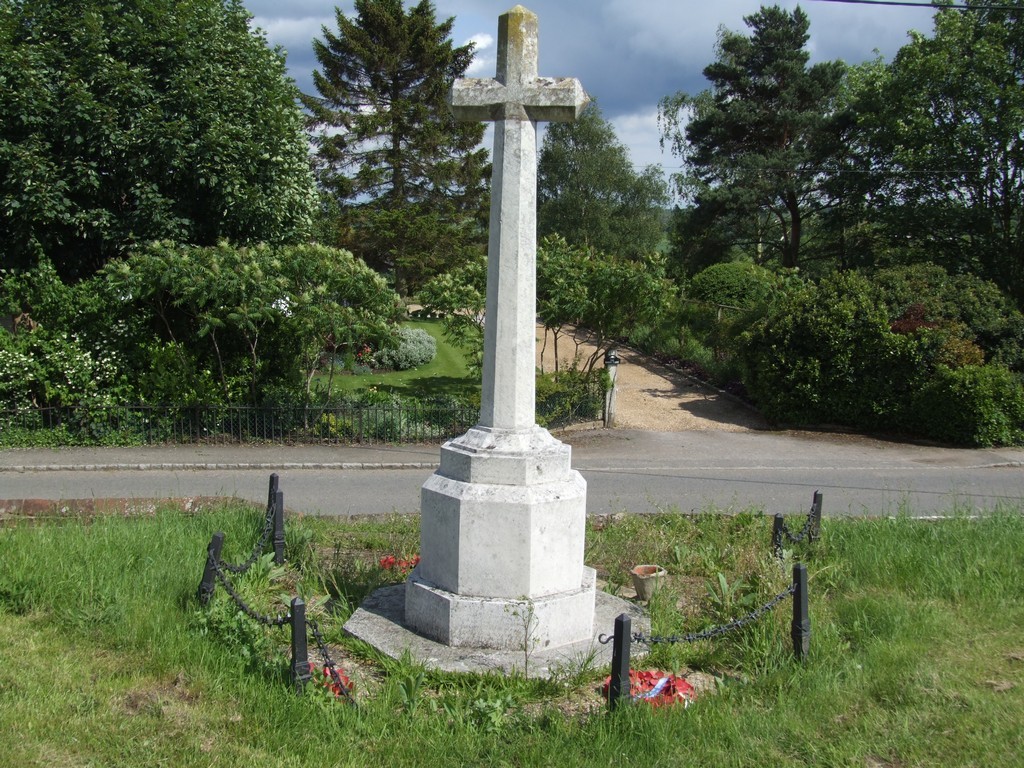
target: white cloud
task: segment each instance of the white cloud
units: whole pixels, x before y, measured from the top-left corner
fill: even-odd
[[[474,60],[465,72],[469,77],[485,77],[494,74],[496,63],[496,53],[492,51],[495,41],[492,35],[485,33],[479,33],[469,38],[464,44],[474,44]]]

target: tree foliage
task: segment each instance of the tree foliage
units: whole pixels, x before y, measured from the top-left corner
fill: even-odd
[[[699,242],[703,230],[718,229],[717,244],[737,244],[757,263],[776,260],[784,267],[796,267],[802,262],[807,221],[824,207],[820,166],[831,139],[829,122],[844,67],[839,61],[808,65],[807,44],[809,23],[806,15],[799,7],[790,12],[773,5],[744,18],[751,35],[722,30],[717,44],[717,59],[703,70],[712,87],[694,96],[681,92],[662,100],[659,111],[664,141],[685,163],[688,171],[675,179],[679,191],[693,200],[698,213],[682,221],[693,226],[686,234]],[[697,269],[712,262],[705,257]]]
[[[556,340],[567,325],[586,331],[595,350],[583,364],[585,372],[591,371],[602,356],[637,326],[655,322],[667,309],[673,295],[673,289],[665,274],[664,258],[655,254],[643,259],[631,259],[569,244],[565,239],[552,236],[545,239],[538,250],[537,265],[538,313],[546,329],[554,332]]]
[[[296,89],[285,73],[284,57],[249,27],[250,17],[239,0],[197,0],[185,3],[168,0],[0,0],[0,248],[6,265],[29,267],[46,255],[65,278],[82,279],[139,243],[159,238],[210,246],[224,237],[240,243],[294,241],[307,233],[316,199]]]
[[[627,148],[618,140],[611,124],[605,120],[596,104],[592,103],[575,122],[553,123],[548,127],[539,156],[538,175],[538,235],[559,235],[573,244],[627,257],[641,257],[656,252],[663,235],[662,213],[668,199],[666,186],[660,167],[649,166],[639,173],[634,171]]]
[[[938,11],[933,36],[914,33],[889,66],[876,69],[858,83],[855,104],[858,114],[860,168],[868,172],[850,176],[847,193],[867,201],[865,217],[880,231],[869,260],[880,264],[932,261],[954,272],[973,272],[1024,301],[1024,170],[1022,137],[1024,130],[1024,19],[1014,11],[982,9],[969,12]]]
[[[446,100],[453,81],[464,74],[472,59],[473,45],[454,47],[450,39],[453,19],[437,23],[432,1],[422,0],[406,11],[401,0],[356,0],[354,18],[336,10],[337,32],[322,28],[323,40],[314,40],[314,50],[320,69],[313,74],[318,97],[303,97],[316,129],[320,183],[325,195],[325,209],[334,243],[350,249],[378,271],[393,274],[400,290],[413,290],[430,277],[463,262],[483,248],[485,212],[487,153],[478,147],[485,129],[481,123],[456,122]]]

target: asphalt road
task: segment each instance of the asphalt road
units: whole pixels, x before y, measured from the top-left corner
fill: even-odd
[[[794,432],[654,432],[596,430],[561,436],[573,447],[573,465],[587,479],[589,513],[758,509],[770,514],[806,512],[815,490],[822,490],[825,515],[895,514],[903,511],[920,516],[989,510],[1002,505],[1024,510],[1024,449],[955,449],[884,441],[852,436]],[[2,500],[39,499],[161,498],[230,495],[264,504],[269,472],[278,472],[287,509],[310,514],[343,516],[418,511],[419,489],[438,460],[438,446],[358,447],[317,447],[176,446],[163,448],[0,451],[0,510],[12,506]]]

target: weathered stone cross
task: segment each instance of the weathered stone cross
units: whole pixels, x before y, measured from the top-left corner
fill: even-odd
[[[577,78],[538,78],[538,24],[536,15],[519,4],[499,18],[497,68],[496,79],[462,79],[455,81],[450,99],[455,117],[465,121],[495,121],[484,353],[482,384],[481,426],[498,430],[523,431],[534,428],[535,420],[536,252],[537,121],[574,121],[589,100]]]

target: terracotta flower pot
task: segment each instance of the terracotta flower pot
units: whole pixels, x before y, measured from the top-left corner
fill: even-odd
[[[649,564],[635,566],[630,572],[637,598],[648,602],[654,593],[662,584],[667,573],[665,569],[657,565]]]

